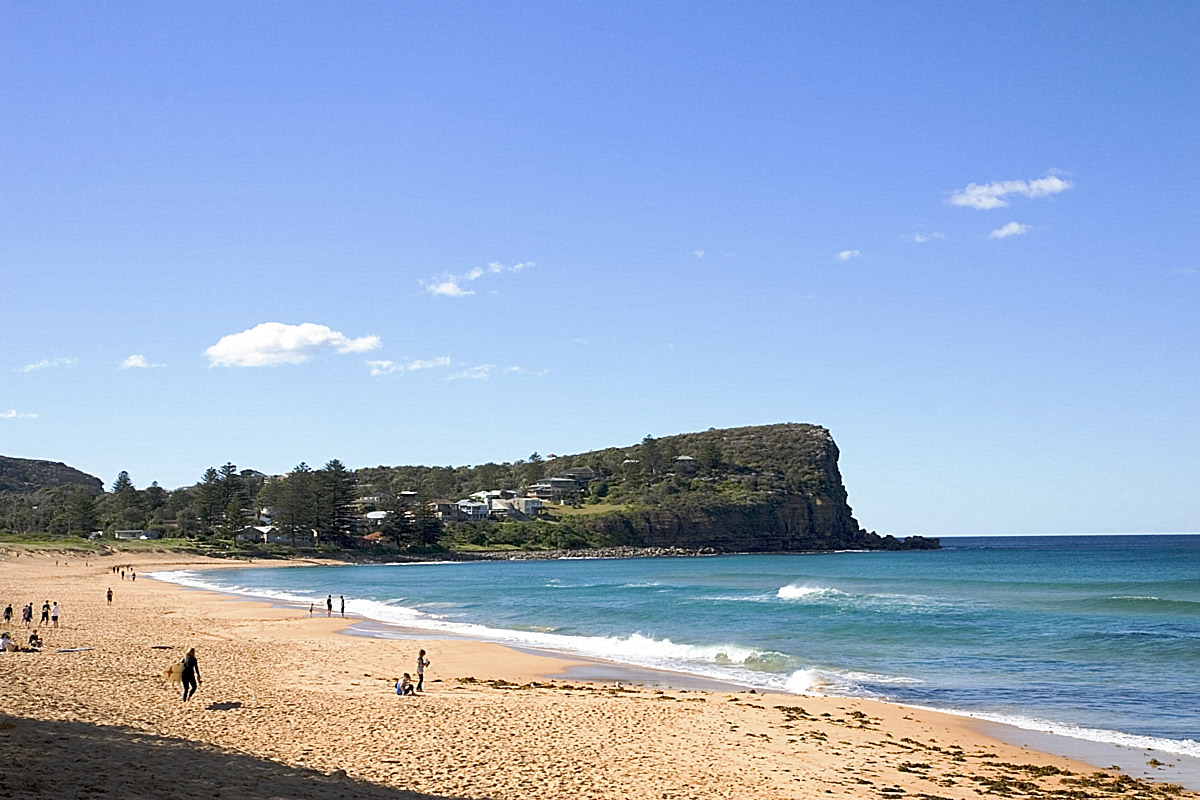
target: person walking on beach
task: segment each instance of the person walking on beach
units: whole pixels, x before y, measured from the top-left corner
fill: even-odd
[[[331,617],[333,604],[332,603],[332,596],[328,594],[327,599],[327,617]]]
[[[13,615],[13,608],[10,602],[5,608],[3,618],[6,626],[10,623]]]
[[[423,691],[423,686],[424,670],[430,663],[426,657],[426,651],[421,648],[416,661],[416,668],[417,678],[416,691]]]
[[[32,626],[33,606],[32,602],[29,602],[24,608],[22,612],[22,622],[27,628]]]
[[[345,602],[344,595],[340,595],[340,614],[344,619],[345,613]]]
[[[113,597],[113,593],[111,587],[107,589],[106,595],[107,603],[110,607],[112,602]]]
[[[55,602],[50,613],[52,624],[54,628],[59,628],[59,623],[60,609],[58,603]]]
[[[49,624],[50,604],[48,600],[45,600],[42,607],[39,625],[44,624]]]
[[[200,682],[202,682],[194,647],[188,649],[182,661],[183,667],[181,678],[183,686],[183,701],[186,702],[195,692]]]

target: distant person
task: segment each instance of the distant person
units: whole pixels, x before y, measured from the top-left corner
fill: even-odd
[[[3,618],[5,625],[9,624],[13,616],[13,608],[10,602],[6,607],[3,613]]]
[[[312,617],[314,613],[314,608],[315,604],[311,602],[310,603],[310,610],[309,608],[310,617]]]
[[[59,624],[60,608],[57,602],[55,602],[50,613],[52,624],[54,628],[58,628]]]
[[[111,606],[113,598],[113,592],[110,586],[107,590],[106,594],[107,604]]]
[[[330,617],[332,613],[332,606],[333,608],[332,600],[332,596],[328,594],[326,603],[327,607],[327,617]]]
[[[124,580],[126,576],[125,575],[125,571],[123,568],[120,572],[121,579]]]
[[[194,647],[188,649],[182,661],[183,668],[182,672],[183,694],[183,701],[186,702],[195,692],[200,682],[202,682]]]
[[[24,607],[22,614],[22,619],[23,623],[26,627],[30,627],[32,625],[33,607],[32,601]]]
[[[426,651],[422,648],[419,652],[416,662],[417,682],[416,687],[416,691],[423,691],[423,680],[425,667],[429,666],[430,662],[426,657]]]
[[[413,686],[411,677],[409,673],[404,673],[402,678],[396,685],[396,691],[397,695],[414,695],[415,691]]]
[[[29,649],[38,653],[44,645],[43,641],[35,629],[30,635],[28,641]]]
[[[131,570],[131,579],[132,581],[136,581],[136,572]]]
[[[42,607],[39,624],[49,624],[50,604],[48,600],[46,600]]]
[[[340,595],[340,614],[343,618],[345,615],[345,600],[343,595]]]
[[[14,647],[13,641],[9,633],[7,631],[0,634],[0,652],[5,652]]]

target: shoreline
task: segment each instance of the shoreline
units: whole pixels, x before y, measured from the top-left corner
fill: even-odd
[[[1025,780],[1048,791],[1084,781],[1116,797],[1125,778],[1111,772],[1100,778],[1092,765],[1003,742],[961,717],[869,700],[732,691],[612,686],[620,676],[637,677],[619,666],[525,651],[477,640],[437,638],[418,630],[414,639],[383,639],[345,633],[360,621],[275,606],[270,599],[195,590],[157,580],[121,581],[107,572],[111,563],[134,563],[138,572],[247,565],[163,554],[77,559],[68,567],[54,565],[53,554],[6,554],[0,560],[6,602],[47,596],[64,606],[64,627],[45,631],[49,649],[92,647],[88,652],[0,653],[0,741],[21,767],[6,769],[6,786],[26,786],[26,796],[74,796],[91,782],[119,780],[113,769],[88,761],[95,736],[134,748],[137,736],[165,745],[140,753],[163,786],[123,792],[166,798],[211,797],[214,784],[233,796],[270,798],[248,782],[246,769],[276,771],[296,786],[286,797],[334,798],[350,792],[366,798],[451,797],[726,797],[897,796],[892,790],[943,798],[977,797],[977,787]],[[197,648],[205,678],[197,702],[184,706],[160,673],[189,644]],[[432,663],[423,696],[398,699],[390,684],[420,646],[429,650]],[[179,784],[192,765],[203,763],[194,792]],[[1151,796],[1166,797],[1173,791],[1160,782],[1146,785]],[[108,608],[102,594],[110,584],[117,596]],[[1181,789],[1172,796],[1195,798],[1200,794]],[[64,734],[72,744],[53,745]]]
[[[631,664],[595,656],[545,649],[456,633],[406,626],[357,614],[348,614],[344,619],[354,621],[339,634],[389,640],[455,640],[485,642],[539,657],[562,661],[562,669],[539,675],[543,679],[633,685],[649,688],[694,691],[743,692],[765,696],[824,697],[852,701],[860,698],[819,693],[808,694],[796,693],[698,674]],[[1149,747],[1137,747],[1122,743],[1092,739],[997,720],[958,709],[907,705],[886,699],[870,698],[874,702],[886,703],[898,708],[925,710],[957,717],[990,738],[1087,763],[1099,768],[1117,765],[1127,774],[1149,780],[1174,782],[1200,792],[1200,758]],[[233,598],[265,603],[278,607],[303,610],[302,604],[282,599],[175,584],[181,588],[196,591],[211,591]],[[317,564],[282,564],[278,566],[344,566],[338,562]],[[688,556],[699,557],[712,553],[688,552]],[[254,567],[271,565],[255,562]]]

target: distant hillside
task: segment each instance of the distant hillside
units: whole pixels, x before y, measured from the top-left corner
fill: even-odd
[[[62,463],[48,461],[0,456],[0,491],[9,491],[23,493],[29,493],[45,489],[67,486],[77,486],[85,488],[98,494],[104,491],[104,484],[100,479]]]
[[[460,498],[474,492],[498,489],[528,493],[543,491],[556,501],[546,511],[559,524],[518,530],[510,526],[485,535],[476,530],[463,534],[479,544],[509,543],[526,548],[541,540],[591,545],[707,549],[729,552],[767,552],[854,549],[895,549],[938,547],[937,540],[910,537],[903,541],[861,530],[850,508],[837,464],[839,451],[828,429],[811,424],[783,424],[725,429],[645,439],[640,443],[567,456],[531,457],[527,461],[466,467],[377,467],[357,470],[360,487],[392,493],[415,492],[426,497]],[[576,478],[577,491],[557,476]],[[556,497],[560,484],[566,493]]]

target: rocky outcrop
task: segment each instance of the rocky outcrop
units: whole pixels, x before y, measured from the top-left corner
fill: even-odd
[[[24,493],[64,486],[78,486],[97,494],[103,492],[104,486],[100,479],[59,462],[16,458],[0,456],[0,491],[8,491]]]

